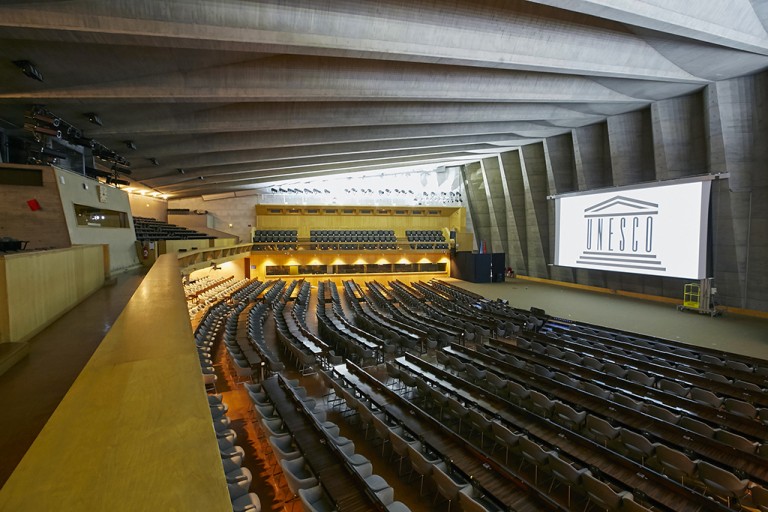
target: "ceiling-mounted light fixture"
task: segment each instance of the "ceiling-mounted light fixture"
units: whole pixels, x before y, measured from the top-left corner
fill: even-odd
[[[177,170],[179,174],[185,174],[186,170],[182,168],[178,168]]]
[[[25,60],[17,60],[12,62],[14,64],[21,69],[21,70],[26,76],[41,82],[44,82],[42,74],[31,61]]]
[[[90,122],[99,126],[103,126],[103,124],[100,118],[96,113],[92,112],[88,113],[83,114],[89,121]]]
[[[132,150],[136,150],[138,148],[132,140],[126,140],[125,143],[128,149]]]
[[[156,158],[152,157],[148,159],[150,163],[154,166],[159,166],[160,164],[158,160]]]

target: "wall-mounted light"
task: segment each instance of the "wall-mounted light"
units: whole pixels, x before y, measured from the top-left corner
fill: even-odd
[[[96,113],[92,112],[88,113],[85,113],[84,116],[93,124],[95,124],[99,126],[103,126],[102,120],[100,118]]]
[[[25,60],[19,60],[13,61],[13,65],[14,64],[21,69],[21,70],[26,76],[41,82],[44,82],[42,74],[31,61]]]

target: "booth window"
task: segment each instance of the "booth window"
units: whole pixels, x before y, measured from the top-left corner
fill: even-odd
[[[123,212],[76,204],[73,205],[78,226],[118,228],[129,228],[127,214]]]

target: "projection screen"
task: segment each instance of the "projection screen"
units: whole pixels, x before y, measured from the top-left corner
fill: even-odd
[[[555,265],[591,269],[693,279],[706,279],[707,233],[711,181],[678,182],[631,188],[617,188],[612,190],[559,196],[555,197],[556,223]]]

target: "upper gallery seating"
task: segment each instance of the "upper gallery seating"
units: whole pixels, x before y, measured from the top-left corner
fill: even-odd
[[[411,248],[412,249],[437,249],[448,250],[448,245],[442,232],[438,230],[406,230],[406,235]]]
[[[360,249],[369,250],[389,249],[393,250],[397,249],[397,240],[393,230],[310,230],[310,242],[316,243],[315,247],[321,250],[356,250]]]
[[[137,240],[142,241],[169,240],[202,239],[210,239],[215,237],[183,227],[156,220],[157,219],[134,216],[134,227]]]
[[[265,230],[255,230],[253,238],[253,242],[257,244],[252,249],[258,251],[269,250],[279,250],[296,249],[295,243],[298,241],[297,230],[285,230],[267,229]],[[287,244],[284,242],[293,242],[293,244]]]

